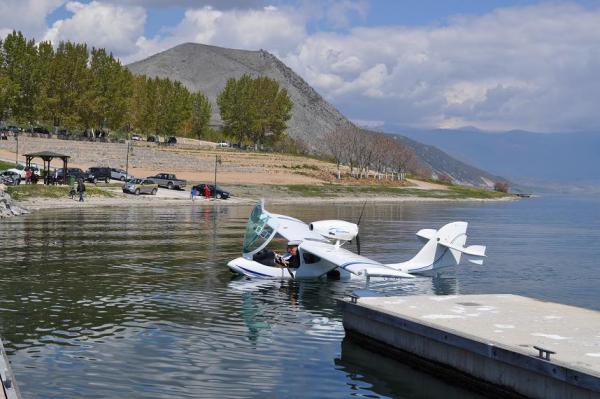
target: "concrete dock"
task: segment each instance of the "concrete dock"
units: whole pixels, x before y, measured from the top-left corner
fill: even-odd
[[[512,295],[461,295],[455,296],[363,297],[339,301],[343,312],[343,323],[348,336],[375,350],[413,362],[418,366],[443,377],[463,382],[501,397],[522,397],[552,399],[585,399],[600,398],[600,312]]]
[[[1,338],[0,341],[0,399],[21,399],[20,393],[16,385],[16,382],[2,343]]]

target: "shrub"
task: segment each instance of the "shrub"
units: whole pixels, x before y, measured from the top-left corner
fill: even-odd
[[[500,192],[507,193],[509,189],[509,186],[507,182],[499,181],[494,183],[494,190]]]

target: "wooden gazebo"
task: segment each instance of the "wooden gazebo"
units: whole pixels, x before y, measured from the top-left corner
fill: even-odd
[[[67,179],[67,172],[68,160],[70,156],[50,151],[41,151],[43,152],[38,152],[26,154],[23,155],[26,159],[26,166],[27,168],[31,167],[31,163],[32,159],[36,158],[40,158],[44,161],[43,165],[44,177],[44,184],[50,184],[50,164],[53,159],[58,158],[62,159],[63,163],[63,171],[64,183]]]

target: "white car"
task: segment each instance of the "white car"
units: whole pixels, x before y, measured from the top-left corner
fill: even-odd
[[[217,147],[225,148],[230,146],[228,142],[222,141],[218,143],[217,142]]]
[[[25,165],[21,164],[18,164],[16,168],[12,168],[7,170],[8,171],[18,173],[21,177],[23,179],[27,178],[26,177]],[[32,163],[31,168],[32,169],[34,174],[38,176],[42,176],[39,168],[37,164],[33,164]]]

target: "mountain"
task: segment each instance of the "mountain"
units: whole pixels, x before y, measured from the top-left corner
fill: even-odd
[[[397,135],[405,144],[414,150],[421,163],[430,168],[436,175],[448,175],[456,182],[460,184],[484,187],[494,187],[494,182],[507,180],[503,177],[497,176],[480,169],[454,158],[438,148],[432,145],[427,145],[404,136]]]
[[[254,51],[231,49],[201,44],[185,43],[127,66],[134,74],[174,79],[179,81],[192,91],[201,91],[213,102],[213,114],[210,122],[215,125],[220,125],[220,118],[215,99],[225,86],[228,78],[238,78],[245,74],[253,76],[266,76],[276,80],[287,90],[294,104],[291,119],[288,124],[288,133],[293,137],[301,139],[309,143],[311,138],[318,137],[340,125],[350,123],[338,110],[326,101],[305,81],[276,57],[264,50]]]
[[[585,133],[539,133],[515,130],[506,132],[484,132],[472,128],[464,129],[446,129],[426,130],[402,128],[396,130],[402,135],[426,144],[433,144],[457,159],[488,171],[505,177],[524,186],[550,189],[559,187],[563,189],[567,186],[580,190],[600,185],[600,157],[598,156],[600,148],[600,134],[591,132]]]
[[[245,74],[253,76],[267,76],[278,81],[282,87],[286,88],[293,102],[292,117],[288,124],[288,133],[294,138],[303,140],[309,145],[316,142],[322,135],[338,126],[352,124],[334,106],[330,104],[305,81],[276,57],[264,50],[254,51],[231,49],[201,44],[185,43],[127,66],[134,74],[173,79],[181,82],[191,91],[202,91],[213,104],[213,114],[210,123],[217,126],[221,123],[215,99],[225,86],[228,78],[238,78]],[[495,176],[456,160],[431,145],[424,145],[404,137],[405,142],[414,149],[421,163],[439,174],[448,174],[463,183],[480,186],[489,185],[489,180],[499,180]]]

